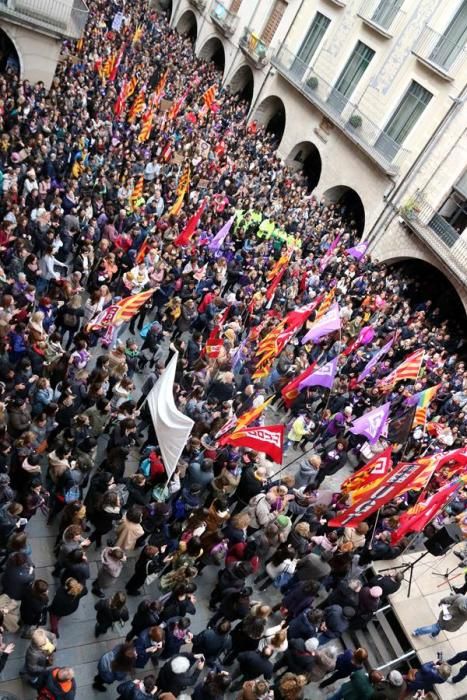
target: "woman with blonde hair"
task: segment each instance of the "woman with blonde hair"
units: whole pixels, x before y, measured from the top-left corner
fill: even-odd
[[[51,631],[59,638],[59,623],[61,618],[72,614],[78,610],[80,599],[85,596],[88,592],[87,588],[76,580],[75,578],[69,577],[58,587],[53,600],[49,608],[50,622]]]
[[[31,345],[36,343],[45,341],[47,338],[47,334],[43,326],[44,317],[44,313],[41,311],[37,311],[31,314],[27,329],[29,340]]]
[[[50,667],[56,647],[56,637],[53,633],[38,627],[31,635],[31,641],[25,653],[25,664],[23,668],[20,672],[21,677],[34,687],[36,687],[42,674]]]

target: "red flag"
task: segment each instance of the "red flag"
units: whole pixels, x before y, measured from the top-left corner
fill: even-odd
[[[408,462],[410,463],[401,463],[386,476],[381,482],[377,483],[373,490],[365,495],[349,508],[344,511],[328,522],[331,527],[340,527],[345,526],[353,527],[365,520],[373,513],[395,498],[409,490],[413,482],[423,470],[426,470],[426,463]]]
[[[456,480],[445,485],[439,490],[427,498],[425,492],[421,494],[416,504],[400,516],[398,528],[392,533],[391,540],[391,544],[397,544],[407,533],[422,532],[426,525],[431,522],[447,503],[462,484],[462,480]]]
[[[392,467],[392,458],[391,460],[392,449],[389,445],[384,451],[377,455],[366,464],[345,480],[341,485],[341,490],[351,492],[354,501],[358,499],[362,489],[367,492],[369,486],[373,486],[388,474]]]
[[[289,312],[286,317],[286,324],[288,328],[298,329],[307,321],[309,317],[320,303],[324,297],[324,293],[322,293],[311,303],[298,309]]]
[[[316,366],[317,362],[315,362],[294,379],[284,386],[281,390],[282,397],[286,406],[289,408],[291,407],[294,401],[298,396],[300,392],[299,385],[302,381],[308,377],[314,370]]]
[[[124,52],[126,47],[125,44],[123,44],[116,59],[116,60],[113,61],[110,72],[108,78],[109,81],[114,81],[117,75],[118,69],[122,60]]]
[[[283,442],[285,427],[284,425],[274,425],[265,427],[249,428],[234,431],[230,436],[222,437],[219,441],[219,445],[230,444],[237,447],[248,447],[257,451],[266,453],[275,463],[282,464],[283,450]]]
[[[387,376],[381,380],[381,384],[391,386],[400,381],[407,380],[417,380],[424,358],[424,349],[420,349],[411,354],[401,362],[401,364]]]
[[[176,245],[184,246],[188,244],[195,232],[199,225],[200,220],[205,208],[205,201],[204,199],[195,214],[190,217],[187,224],[184,229],[174,241]]]
[[[280,269],[269,286],[266,292],[266,299],[269,301],[273,296],[282,279],[284,275],[286,270],[286,266],[283,266],[281,270]]]

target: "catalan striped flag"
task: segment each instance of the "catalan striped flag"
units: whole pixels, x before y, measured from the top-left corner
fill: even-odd
[[[202,97],[204,105],[207,110],[211,109],[216,97],[217,87],[218,86],[214,85],[212,86],[206,90]]]
[[[101,62],[99,66],[99,74],[101,78],[107,78],[112,71],[114,66],[117,59],[117,55],[113,52],[106,60]]]
[[[141,121],[142,123],[140,132],[137,138],[138,142],[141,143],[147,141],[151,133],[153,125],[154,115],[152,108],[148,108],[143,115]]]
[[[138,84],[138,78],[137,76],[133,76],[128,82],[127,84],[126,97],[131,97],[134,93]]]
[[[190,182],[191,172],[190,165],[186,164],[179,179],[176,191],[177,197],[183,192],[184,195],[189,188]]]
[[[383,379],[382,384],[389,386],[393,385],[400,381],[409,380],[416,380],[419,374],[424,358],[424,350],[420,349],[410,354],[396,369]]]
[[[269,272],[267,273],[266,278],[267,281],[271,281],[275,277],[282,267],[288,263],[289,259],[289,255],[290,254],[286,253],[280,257],[274,264]]]
[[[140,25],[138,25],[135,30],[134,35],[133,33],[132,43],[134,44],[140,42],[143,34],[143,27]]]
[[[139,92],[132,104],[128,114],[128,123],[134,123],[137,116],[143,112],[145,105],[145,97],[146,99],[145,90],[144,86]]]
[[[152,104],[157,105],[161,98],[165,89],[169,74],[169,70],[166,70],[159,81],[154,91],[152,99]]]
[[[167,121],[175,119],[178,115],[187,97],[190,90],[186,90],[179,99],[174,101],[167,115]]]
[[[427,415],[427,407],[434,398],[439,389],[442,384],[438,384],[434,386],[417,393],[410,398],[406,403],[411,406],[415,405],[416,409],[412,427],[421,426],[425,426]]]
[[[76,52],[79,53],[80,53],[83,48],[84,44],[84,39],[82,36],[76,43]]]
[[[129,321],[133,316],[137,314],[142,305],[153,295],[155,289],[149,289],[133,296],[127,297],[108,307],[92,318],[87,326],[87,330],[99,330],[110,326]]]
[[[130,198],[131,209],[133,210],[137,208],[138,202],[142,199],[143,195],[144,187],[144,178],[142,174],[135,184],[131,193]]]
[[[316,313],[315,321],[319,319],[326,314],[329,309],[333,303],[336,291],[334,286],[326,295]]]
[[[122,59],[127,45],[123,44],[118,54],[112,56],[112,61],[109,72],[107,77],[110,82],[114,81],[117,75],[118,69],[122,60]]]
[[[141,245],[138,251],[136,256],[135,261],[138,264],[144,261],[146,255],[149,249],[149,245],[148,238],[146,238]]]
[[[128,81],[124,80],[121,86],[120,92],[114,105],[114,114],[117,119],[120,117],[125,107],[126,102],[128,94]]]
[[[268,399],[258,406],[253,408],[246,412],[241,415],[238,419],[235,429],[239,430],[250,425],[254,421],[258,419],[263,412],[272,401],[274,397],[273,396]]]

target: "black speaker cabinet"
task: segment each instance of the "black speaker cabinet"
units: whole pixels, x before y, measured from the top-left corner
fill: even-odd
[[[455,524],[448,524],[436,532],[436,534],[427,539],[424,544],[427,550],[434,556],[441,556],[445,554],[453,544],[460,543],[463,539],[463,533],[459,526]]]

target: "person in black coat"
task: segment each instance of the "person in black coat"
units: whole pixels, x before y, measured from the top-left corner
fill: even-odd
[[[32,633],[32,628],[37,627],[46,623],[46,613],[49,601],[48,590],[48,586],[47,582],[41,579],[37,579],[27,587],[21,602],[20,611],[20,618],[22,623],[21,634],[22,638],[30,638]]]
[[[81,549],[74,549],[66,556],[64,568],[61,575],[61,582],[64,583],[69,578],[73,578],[80,582],[84,586],[87,580],[90,576],[90,567],[85,552]]]
[[[163,665],[158,675],[157,684],[160,692],[170,692],[177,697],[181,693],[187,688],[195,685],[205,663],[202,658],[198,658],[192,654],[184,653],[176,656]]]
[[[90,542],[95,542],[96,549],[100,548],[102,543],[102,537],[107,534],[113,529],[114,521],[121,519],[121,508],[118,494],[114,490],[110,490],[94,500],[91,513],[88,513],[88,518],[95,529],[91,534],[89,538]]]
[[[186,584],[178,584],[173,590],[171,594],[164,604],[160,613],[160,622],[166,622],[173,617],[184,617],[188,614],[192,615],[196,614],[196,609],[193,603],[193,596],[189,588]]]
[[[120,591],[114,594],[111,598],[99,600],[94,607],[97,612],[96,616],[95,635],[96,638],[105,633],[114,623],[119,622],[123,625],[129,618],[129,614],[126,605],[126,594]]]
[[[218,621],[224,618],[232,622],[238,619],[244,618],[250,610],[251,604],[250,596],[252,595],[252,591],[251,587],[244,587],[241,591],[234,590],[225,592],[217,611],[209,621],[208,627],[214,627]]]
[[[207,665],[211,667],[218,661],[219,657],[222,653],[228,653],[232,647],[232,641],[230,633],[231,627],[229,621],[225,620],[217,624],[215,629],[208,629],[204,630],[193,638],[193,644],[192,649],[193,653],[204,655]]]
[[[136,596],[141,594],[139,589],[144,585],[147,576],[156,572],[162,568],[163,564],[160,551],[157,547],[150,545],[146,545],[142,550],[139,557],[136,561],[133,574],[126,584],[126,590],[129,595]]]
[[[73,614],[78,608],[80,599],[88,593],[87,588],[73,578],[68,578],[65,582],[58,587],[53,600],[49,607],[50,623],[50,630],[59,638],[58,624],[61,618]]]
[[[315,652],[319,644],[318,639],[314,638],[310,638],[306,640],[300,639],[292,639],[289,641],[288,648],[284,655],[274,664],[274,672],[286,665],[288,672],[307,675],[313,669]]]
[[[265,469],[252,464],[252,465],[243,469],[241,474],[239,483],[235,491],[234,498],[237,502],[232,514],[233,515],[245,508],[249,503],[251,498],[266,490],[267,484],[267,475]]]
[[[126,636],[126,641],[130,641],[141,632],[146,629],[153,626],[157,626],[159,620],[160,606],[157,601],[143,600],[139,604],[136,612],[132,620],[130,630]]]
[[[231,687],[231,691],[239,690],[244,682],[250,680],[254,680],[261,676],[266,680],[271,679],[273,674],[273,665],[270,660],[273,650],[271,646],[266,646],[260,651],[246,651],[238,654],[238,670],[233,676],[233,682]]]
[[[6,561],[5,570],[2,577],[3,593],[15,600],[22,600],[29,586],[33,581],[35,576],[33,563],[29,557],[23,552],[16,552],[9,555]]]

